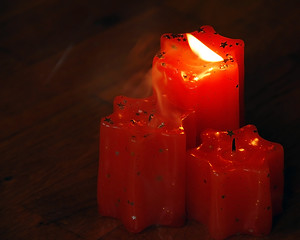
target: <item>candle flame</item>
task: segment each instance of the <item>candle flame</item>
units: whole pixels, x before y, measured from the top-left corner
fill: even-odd
[[[192,51],[200,58],[205,61],[210,62],[219,62],[224,60],[223,58],[210,49],[199,40],[195,37],[192,35],[187,33],[187,36],[188,42]]]

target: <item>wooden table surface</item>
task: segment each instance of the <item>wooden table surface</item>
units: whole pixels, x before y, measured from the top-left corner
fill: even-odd
[[[222,35],[233,38],[242,38],[245,42],[245,88],[246,122],[257,126],[262,137],[283,144],[285,151],[285,178],[284,211],[274,222],[271,234],[263,238],[236,236],[229,239],[300,239],[300,189],[299,132],[300,114],[299,48],[300,1],[261,1],[257,0],[245,1],[154,0],[148,2],[140,0],[127,1],[91,0],[86,1],[74,0],[1,0],[0,5],[0,110],[0,239],[125,239],[167,239],[210,239],[206,227],[199,223],[189,220],[183,228],[158,227],[153,226],[138,234],[128,233],[118,220],[97,215],[96,186],[98,160],[99,128],[100,118],[112,113],[112,101],[115,96],[122,94],[132,97],[143,97],[151,94],[151,80],[150,71],[153,57],[159,49],[159,36],[167,32],[181,33],[193,31],[202,25],[211,25]]]

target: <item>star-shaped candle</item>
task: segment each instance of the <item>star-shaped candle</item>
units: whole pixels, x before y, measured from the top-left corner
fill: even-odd
[[[185,214],[185,173],[186,139],[180,119],[166,119],[158,114],[156,104],[156,98],[134,99],[121,96],[114,99],[114,113],[102,119],[100,131],[100,155],[98,181],[98,204],[101,215],[114,217],[120,219],[128,230],[132,232],[138,232],[153,224],[173,226],[179,226],[184,224]]]
[[[216,239],[223,239],[231,235],[238,233],[248,234],[258,236],[270,233],[272,222],[272,216],[281,212],[283,189],[283,149],[280,144],[267,141],[262,138],[258,135],[256,127],[252,125],[248,125],[235,131],[223,131],[207,130],[202,133],[202,144],[197,148],[193,149],[188,152],[187,163],[187,209],[189,217],[203,223],[207,226],[212,237]]]

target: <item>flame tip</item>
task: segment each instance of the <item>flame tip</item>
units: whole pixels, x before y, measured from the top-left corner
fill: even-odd
[[[189,33],[187,33],[187,39],[190,47],[193,52],[200,58],[205,61],[210,62],[220,62],[225,60],[219,55],[213,51],[204,44],[198,39],[191,34]]]

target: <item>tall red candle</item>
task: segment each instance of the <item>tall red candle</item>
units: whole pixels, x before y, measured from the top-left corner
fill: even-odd
[[[153,224],[158,224],[172,226],[180,226],[184,224],[185,216],[185,176],[186,138],[182,128],[180,120],[166,119],[158,114],[156,108],[156,99],[152,97],[144,99],[134,99],[123,97],[116,97],[114,103],[114,114],[101,119],[100,138],[100,154],[98,178],[98,199],[99,211],[101,215],[114,217],[120,219],[128,230],[132,232],[138,232]]]
[[[223,37],[216,33],[212,27],[208,26],[203,26],[197,31],[187,34],[164,34],[161,38],[161,50],[156,56],[153,61],[153,82],[154,88],[162,114],[173,116],[177,114],[187,113],[195,111],[197,121],[195,125],[189,125],[188,128],[197,129],[198,136],[203,129],[210,128],[223,130],[228,129],[235,129],[239,127],[243,117],[243,103],[244,73],[243,53],[244,45],[243,41],[229,38]]]
[[[187,209],[189,217],[203,223],[207,226],[212,237],[216,239],[223,239],[231,235],[238,233],[244,233],[258,236],[270,233],[272,222],[272,216],[281,212],[282,199],[283,193],[283,149],[281,145],[277,143],[273,143],[263,139],[258,135],[256,127],[252,125],[248,125],[236,131],[221,131],[207,130],[202,133],[202,144],[197,148],[193,149],[188,152],[187,165]]]

